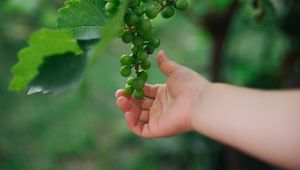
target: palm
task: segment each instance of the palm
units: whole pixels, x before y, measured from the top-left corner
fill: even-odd
[[[182,67],[171,73],[166,84],[158,85],[146,85],[145,90],[146,98],[141,101],[136,100],[130,97],[126,96],[120,91],[117,94],[119,107],[124,111],[129,126],[135,134],[145,137],[163,137],[175,135],[190,130],[190,108],[194,101],[193,96],[197,96],[194,91],[195,87],[199,89],[201,85],[197,74],[186,68]]]
[[[166,84],[158,85],[146,85],[144,89],[145,93],[145,99],[141,100],[137,100],[129,96],[127,96],[120,90],[116,92],[117,103],[118,107],[125,113],[125,117],[128,125],[131,130],[138,135],[144,137],[166,137],[192,130],[191,125],[191,114],[193,106],[197,104],[195,99],[198,98],[209,83],[203,78],[196,73],[189,69],[179,65],[166,57],[165,53],[161,51],[158,53],[157,62],[161,70],[168,78]]]

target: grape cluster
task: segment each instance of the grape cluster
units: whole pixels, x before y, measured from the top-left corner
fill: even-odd
[[[148,78],[148,74],[145,72],[152,66],[148,59],[150,55],[154,53],[155,49],[160,46],[160,40],[156,33],[155,29],[151,23],[151,19],[154,19],[160,13],[163,18],[168,18],[172,17],[175,13],[175,9],[184,10],[189,6],[187,0],[129,0],[128,7],[124,17],[124,24],[121,31],[120,36],[123,42],[127,44],[132,43],[131,50],[131,54],[125,54],[120,57],[120,61],[121,65],[120,74],[124,77],[128,77],[126,85],[124,89],[124,93],[137,99],[144,99],[144,85]],[[105,9],[108,15],[114,14],[118,9],[119,3],[120,5],[120,0],[107,0],[105,5]],[[133,69],[135,71],[135,75],[131,77]]]

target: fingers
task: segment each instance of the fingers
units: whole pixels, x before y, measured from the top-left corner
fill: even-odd
[[[182,66],[181,66],[175,62],[168,59],[164,51],[160,51],[157,55],[157,62],[160,69],[166,76],[169,76],[175,71],[182,68]]]
[[[134,129],[136,127],[138,118],[137,117],[136,115],[131,112],[126,112],[125,115],[124,115],[127,122],[128,126],[130,129]]]
[[[151,107],[153,103],[156,93],[157,89],[158,89],[159,85],[146,85],[144,89],[146,97],[145,96],[144,100],[136,100],[131,97],[132,96],[126,96],[128,95],[124,94],[123,90],[117,90],[115,95],[116,97],[116,102],[118,107],[124,112],[125,112],[131,109],[131,105],[134,104],[135,106],[136,107],[141,109],[142,110],[149,110]],[[152,98],[154,99],[151,99]]]
[[[118,90],[116,93],[116,102],[119,108],[125,113],[124,115],[128,125],[132,132],[142,137],[149,138],[153,137],[150,132],[149,121],[149,110],[152,106],[154,100],[147,97],[143,100],[136,100],[133,98],[124,94],[123,90]],[[147,89],[145,93],[153,97],[155,96],[158,86],[148,85],[147,85],[146,89]]]
[[[148,111],[144,110],[144,112],[143,110],[140,116],[139,121],[145,124],[148,123],[149,123],[149,111],[147,110]]]
[[[120,97],[118,97],[116,101],[117,105],[122,111],[122,112],[126,112],[130,110],[131,108],[131,103],[130,105],[129,100],[122,96]]]
[[[138,101],[133,98],[130,100],[129,101],[126,97],[122,96],[120,98],[119,96],[116,100],[117,105],[122,111],[123,112],[125,113],[129,111],[137,115],[138,117],[141,113],[141,105]]]
[[[140,120],[136,115],[131,112],[126,112],[125,114],[125,118],[127,122],[129,129],[131,129],[131,131],[137,135],[142,137],[149,138],[154,137],[151,133],[149,125],[149,123],[146,123]]]
[[[116,99],[122,96],[128,99],[129,101],[131,98],[131,96],[126,95],[122,89],[118,89],[115,93],[115,95]]]
[[[150,108],[151,108],[154,101],[153,99],[145,98],[145,99],[141,101],[141,107],[139,107],[143,110],[150,110]]]
[[[146,84],[144,87],[145,96],[149,98],[154,99],[156,95],[157,91],[160,86],[161,85],[154,85]]]

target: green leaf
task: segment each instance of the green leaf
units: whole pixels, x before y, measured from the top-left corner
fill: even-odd
[[[12,71],[14,76],[10,84],[9,89],[17,91],[24,90],[29,84],[38,74],[38,68],[44,63],[44,58],[56,55],[63,54],[67,52],[71,52],[77,54],[81,53],[81,50],[76,41],[73,37],[72,31],[60,30],[61,31],[56,30],[42,29],[34,33],[33,33],[29,39],[29,46],[19,51],[18,56],[20,61],[13,67]]]
[[[68,53],[46,57],[43,64],[39,68],[39,74],[30,84],[30,89],[28,94],[32,94],[34,93],[41,92],[45,93],[53,91],[57,92],[59,91],[63,91],[72,87],[79,84],[80,80],[83,78],[84,72],[86,65],[87,57],[69,52]]]
[[[69,0],[66,2],[66,6],[58,10],[59,15],[57,20],[57,24],[58,28],[63,29],[71,29],[74,31],[74,35],[76,39],[84,40],[95,39],[100,38],[100,31],[105,24],[107,19],[106,14],[104,8],[105,0]]]
[[[94,50],[91,55],[91,62],[94,63],[97,59],[104,51],[112,40],[113,38],[117,37],[117,36],[120,31],[121,27],[123,24],[124,17],[128,4],[128,0],[124,0],[120,5],[118,10],[116,14],[108,21],[104,29],[102,30],[101,35],[102,35],[101,40],[96,46]]]

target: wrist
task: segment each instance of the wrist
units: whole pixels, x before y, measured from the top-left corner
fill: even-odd
[[[192,131],[198,131],[199,133],[199,125],[202,124],[203,121],[205,121],[205,114],[208,114],[206,109],[203,109],[208,107],[204,105],[210,105],[209,100],[212,96],[214,94],[213,92],[219,87],[219,83],[206,82],[208,83],[198,92],[194,101],[193,106],[194,106],[191,111],[191,125]]]

